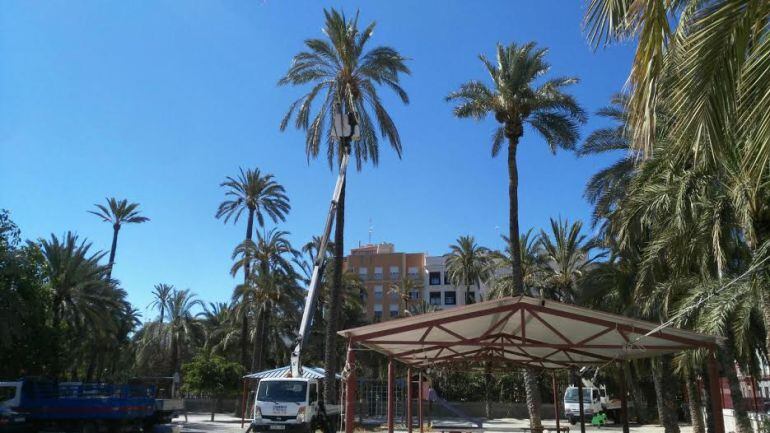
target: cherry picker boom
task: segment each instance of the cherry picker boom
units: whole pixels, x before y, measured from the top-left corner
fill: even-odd
[[[259,383],[253,409],[253,419],[249,431],[264,432],[279,430],[300,433],[308,433],[320,429],[328,433],[333,432],[340,415],[340,405],[325,404],[321,396],[319,378],[303,374],[302,361],[302,352],[309,339],[310,331],[317,304],[323,272],[326,262],[326,250],[332,228],[335,223],[337,208],[345,181],[350,155],[350,142],[359,138],[355,113],[349,113],[345,116],[335,113],[331,136],[339,139],[341,157],[339,171],[319,245],[317,250],[299,329],[290,361],[290,378],[263,378]]]

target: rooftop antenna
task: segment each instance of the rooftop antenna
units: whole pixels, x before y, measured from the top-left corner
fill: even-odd
[[[371,244],[372,242],[372,235],[373,231],[372,220],[373,219],[369,218],[369,222],[368,237],[368,243]]]

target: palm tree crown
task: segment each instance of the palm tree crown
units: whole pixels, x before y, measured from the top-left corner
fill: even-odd
[[[284,221],[286,215],[290,209],[289,199],[285,193],[285,188],[275,181],[272,174],[262,174],[259,169],[248,169],[244,171],[241,167],[239,175],[235,178],[228,176],[220,186],[228,189],[225,194],[228,199],[220,204],[216,214],[216,218],[224,218],[225,224],[232,218],[235,224],[245,210],[253,212],[260,227],[264,226],[265,218],[264,214],[268,215],[273,222]]]
[[[148,308],[158,308],[160,313],[159,322],[163,323],[165,316],[165,312],[167,308],[168,302],[171,296],[175,289],[173,285],[161,283],[155,285],[152,292],[153,296],[153,300],[148,306]]]
[[[391,47],[381,46],[365,51],[366,44],[373,34],[375,23],[371,23],[361,31],[358,27],[358,14],[350,21],[344,14],[333,9],[324,11],[326,20],[324,32],[328,39],[309,39],[304,42],[307,49],[294,56],[291,66],[285,76],[279,81],[279,85],[303,85],[312,83],[312,90],[291,104],[280,125],[281,130],[285,129],[291,117],[295,116],[295,127],[306,131],[306,151],[308,159],[317,157],[320,152],[321,141],[325,138],[327,143],[327,156],[330,166],[341,153],[330,137],[329,120],[336,110],[357,113],[361,139],[354,142],[352,150],[359,170],[363,163],[370,160],[375,166],[378,162],[379,144],[376,129],[378,125],[382,137],[387,140],[400,158],[402,150],[400,137],[394,122],[382,103],[377,91],[377,85],[385,85],[394,91],[404,104],[408,104],[409,99],[399,82],[399,73],[409,74],[410,70],[405,63],[406,59]],[[323,100],[315,115],[311,115],[312,106],[319,94]]]
[[[106,198],[107,206],[99,204],[95,204],[98,210],[89,212],[99,217],[105,222],[109,222],[115,227],[119,227],[124,224],[131,223],[143,223],[149,221],[149,218],[141,215],[139,209],[139,203],[129,203],[126,199],[120,200],[113,198]]]
[[[563,92],[564,88],[577,82],[577,78],[567,77],[550,79],[535,87],[535,81],[547,73],[551,68],[545,60],[548,49],[536,48],[535,44],[531,42],[520,46],[513,44],[506,47],[498,43],[496,64],[492,62],[483,55],[479,56],[491,78],[493,83],[492,89],[480,81],[471,81],[461,85],[460,89],[449,94],[446,99],[450,101],[458,101],[458,105],[454,108],[454,114],[460,118],[469,118],[482,119],[492,113],[500,125],[493,134],[492,155],[497,156],[505,139],[518,140],[524,133],[524,124],[528,124],[541,134],[554,153],[557,148],[573,149],[578,137],[578,124],[586,121],[585,113],[571,96]]]
[[[107,198],[107,206],[95,204],[97,211],[87,211],[102,219],[105,222],[111,223],[113,227],[113,236],[109,258],[107,276],[111,278],[111,274],[116,252],[118,235],[119,231],[123,224],[135,224],[147,222],[149,218],[142,216],[139,211],[139,203],[129,203],[126,199],[120,200],[113,198]]]

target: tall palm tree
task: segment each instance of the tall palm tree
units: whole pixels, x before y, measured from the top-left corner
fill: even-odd
[[[231,220],[236,224],[243,212],[247,211],[247,223],[245,239],[251,241],[254,230],[254,221],[255,217],[260,227],[264,227],[265,214],[274,222],[284,221],[290,209],[289,199],[285,192],[284,187],[274,180],[274,176],[268,173],[264,174],[258,169],[240,169],[239,175],[235,178],[229,176],[219,185],[227,190],[225,194],[226,198],[219,206],[215,218],[224,218],[225,224]],[[244,368],[248,368],[248,318],[244,316],[241,323],[241,362]],[[243,269],[244,273],[244,283],[248,280],[250,272],[250,260],[245,260]],[[249,303],[249,299],[240,299],[241,303]]]
[[[567,220],[555,220],[551,217],[550,222],[551,233],[541,230],[538,239],[541,249],[544,276],[541,291],[541,296],[567,303],[576,303],[580,297],[580,282],[592,268],[596,260],[605,256],[602,252],[591,255],[598,245],[596,241],[581,233],[582,229],[582,222],[577,221],[570,224]]]
[[[166,308],[169,300],[172,294],[175,289],[173,285],[163,283],[155,285],[152,292],[153,296],[153,300],[148,306],[148,308],[158,308],[160,315],[159,319],[160,323],[164,322]]]
[[[135,224],[147,222],[149,218],[142,216],[138,209],[139,203],[129,203],[126,199],[120,200],[113,198],[106,198],[107,206],[95,204],[97,211],[87,211],[102,219],[105,222],[112,224],[113,228],[113,237],[109,257],[107,278],[111,277],[112,267],[113,269],[117,244],[118,234],[123,224]]]
[[[518,197],[518,173],[516,155],[519,142],[525,131],[524,126],[528,125],[543,137],[553,153],[558,148],[573,149],[578,139],[578,125],[585,122],[586,118],[583,110],[571,96],[563,91],[566,87],[577,82],[577,78],[557,78],[546,80],[537,86],[536,81],[551,69],[545,59],[547,51],[531,42],[520,46],[513,43],[506,47],[498,43],[496,65],[481,54],[480,58],[493,83],[492,89],[480,81],[467,82],[446,97],[447,101],[459,101],[453,110],[456,117],[482,119],[492,113],[499,125],[493,134],[492,147],[492,157],[496,156],[507,139],[509,195],[509,238],[512,242],[512,252],[519,252]],[[538,392],[531,377],[535,373],[525,368],[525,381],[530,419],[534,428],[541,428]],[[522,294],[524,289],[520,254],[514,253],[512,271],[516,292]]]
[[[326,39],[309,39],[305,41],[306,50],[295,55],[291,66],[284,77],[280,79],[279,85],[312,86],[309,92],[292,103],[279,126],[284,131],[293,115],[295,127],[306,131],[306,152],[308,160],[319,156],[322,139],[327,143],[326,153],[330,167],[341,162],[343,153],[352,151],[358,170],[368,161],[377,166],[379,158],[379,142],[376,127],[400,158],[402,150],[400,136],[393,120],[383,104],[378,93],[378,86],[385,86],[393,90],[403,103],[409,103],[408,95],[400,85],[400,74],[410,74],[406,59],[391,47],[378,46],[366,51],[366,45],[374,33],[375,23],[371,23],[362,30],[358,29],[358,14],[351,20],[335,9],[324,10],[325,22],[324,32]],[[343,183],[337,207],[334,240],[335,248],[329,314],[332,319],[327,324],[325,348],[325,360],[326,376],[324,392],[328,401],[336,401],[335,376],[338,368],[335,360],[337,332],[336,326],[340,312],[343,270],[344,242],[345,183]],[[349,145],[332,139],[329,124],[334,113],[355,113],[360,129],[360,139]],[[322,101],[315,114],[311,115],[312,106],[320,94]]]
[[[467,288],[464,297],[466,300],[471,286],[476,286],[478,294],[482,282],[486,282],[490,278],[492,270],[492,266],[490,252],[486,247],[480,246],[476,243],[473,236],[467,235],[458,237],[455,244],[449,245],[450,251],[446,256],[446,267],[449,279],[452,284],[458,286],[463,285]]]

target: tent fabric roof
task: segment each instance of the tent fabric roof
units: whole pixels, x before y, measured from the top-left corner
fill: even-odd
[[[244,378],[251,379],[278,378],[285,378],[290,376],[290,366],[286,366],[278,368],[249,374],[244,376]],[[311,379],[325,379],[325,372],[323,368],[315,367],[303,366],[302,371],[303,373],[301,377]],[[336,375],[338,379],[342,376]]]
[[[406,364],[418,367],[426,367],[440,364],[466,362],[471,367],[482,361],[488,361],[553,369],[602,364],[613,360],[645,358],[701,347],[713,347],[718,341],[717,337],[668,327],[647,336],[658,324],[553,301],[522,296],[504,298],[340,331],[339,334],[356,344],[360,344]]]

